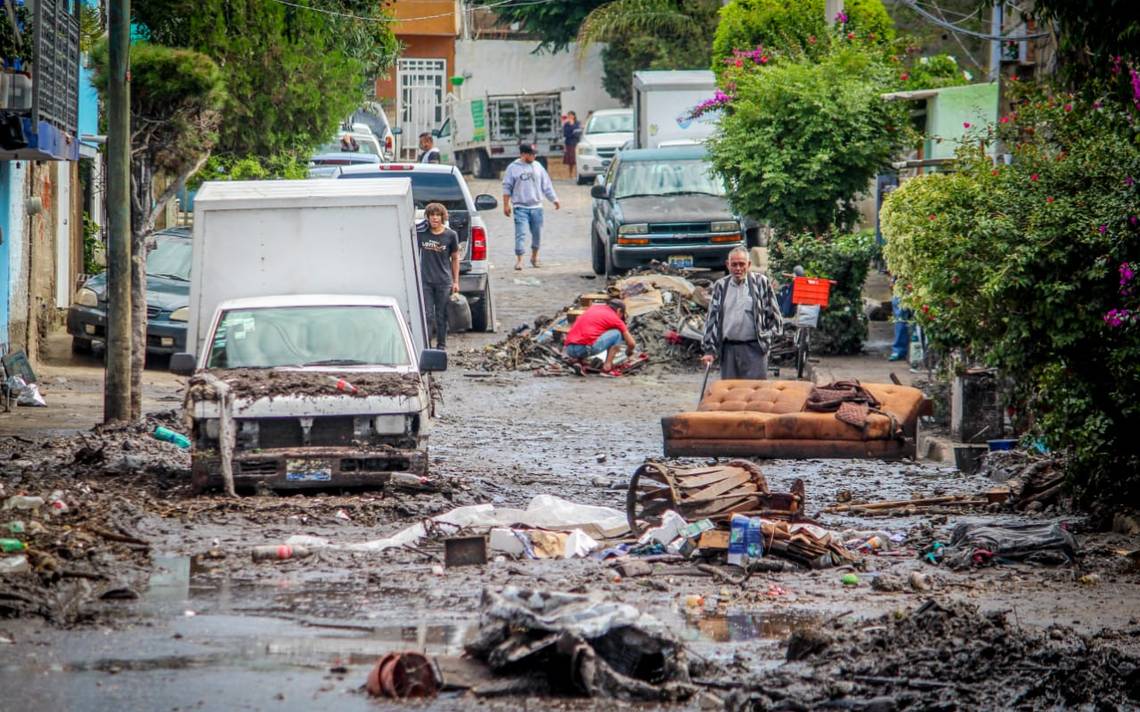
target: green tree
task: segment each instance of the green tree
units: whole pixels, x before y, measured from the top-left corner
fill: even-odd
[[[222,70],[207,55],[192,51],[139,42],[131,46],[131,206],[132,378],[131,418],[141,418],[142,373],[146,350],[146,238],[153,230],[157,218],[185,183],[207,160],[215,143],[225,97]],[[105,41],[94,46],[91,58],[94,69],[93,81],[98,91],[105,96],[109,79],[108,46]],[[155,196],[156,179],[163,179],[165,187]]]
[[[201,51],[224,67],[227,95],[217,148],[220,153],[237,156],[305,152],[329,138],[338,122],[361,104],[376,77],[394,64],[397,46],[384,4],[362,0],[343,0],[309,5],[309,0],[300,0],[295,6],[257,0],[137,0],[131,5],[135,19],[154,42]]]
[[[713,167],[727,181],[731,203],[738,212],[768,221],[779,233],[827,233],[833,225],[842,230],[850,228],[856,215],[854,199],[888,163],[903,141],[907,109],[898,103],[884,102],[879,96],[893,80],[893,72],[876,52],[852,43],[834,48],[818,62],[775,60],[770,66],[747,68],[733,74],[734,96],[721,120],[720,131],[709,143]]]
[[[900,278],[901,294],[929,335],[944,349],[960,349],[970,360],[999,368],[1019,384],[1015,406],[1027,414],[1050,448],[1070,455],[1067,471],[1071,487],[1085,501],[1135,502],[1140,492],[1140,357],[1140,149],[1129,109],[1061,96],[1031,99],[999,122],[997,135],[1014,151],[1012,165],[995,165],[979,144],[988,144],[996,134],[983,130],[961,148],[951,174],[920,177],[907,182],[887,199],[882,217],[888,267]]]
[[[556,2],[504,3],[500,0],[474,0],[475,5],[491,6],[497,18],[507,24],[518,23],[526,30],[538,36],[540,41],[539,49],[554,52],[564,51],[575,40],[583,22],[592,11],[614,0],[575,0],[571,2]]]

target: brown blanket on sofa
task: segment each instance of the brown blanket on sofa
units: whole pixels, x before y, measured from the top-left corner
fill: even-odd
[[[820,386],[813,386],[804,404],[804,411],[821,412],[834,412],[838,420],[864,430],[867,426],[870,413],[875,412],[891,419],[891,431],[898,437],[902,437],[902,431],[893,415],[881,409],[881,403],[857,380],[835,382]]]

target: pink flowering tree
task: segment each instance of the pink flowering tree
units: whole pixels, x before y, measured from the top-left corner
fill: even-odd
[[[882,218],[887,265],[899,279],[905,301],[940,350],[957,349],[973,362],[998,367],[1018,384],[1013,406],[1026,415],[1030,432],[1069,457],[1068,474],[1073,493],[1088,503],[1100,500],[1137,501],[1140,491],[1140,337],[1137,271],[1140,259],[1140,133],[1130,106],[1060,94],[1018,96],[1017,111],[1001,117],[996,126],[971,128],[977,141],[964,146],[950,172],[911,179],[887,199]],[[994,162],[983,147],[999,135],[1012,152],[1012,163]]]

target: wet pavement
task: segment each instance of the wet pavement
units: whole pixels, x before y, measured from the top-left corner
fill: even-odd
[[[33,709],[368,710],[406,707],[370,700],[360,688],[371,665],[384,652],[411,649],[442,656],[457,656],[478,625],[481,589],[515,585],[550,590],[597,593],[638,607],[663,621],[697,658],[755,673],[782,666],[785,641],[793,632],[913,609],[928,597],[974,603],[984,611],[1012,610],[1019,626],[1071,625],[1084,633],[1136,628],[1140,614],[1140,577],[1122,567],[1112,553],[1136,542],[1103,534],[1086,539],[1103,574],[1097,586],[1080,586],[1073,568],[1002,567],[961,574],[924,565],[910,548],[900,556],[867,556],[855,588],[839,583],[848,568],[755,575],[744,586],[724,585],[686,565],[662,565],[649,577],[616,581],[612,570],[593,560],[494,561],[483,567],[437,570],[439,547],[369,554],[327,551],[306,559],[253,564],[248,552],[253,545],[281,543],[291,535],[321,536],[337,544],[377,539],[456,506],[483,502],[520,507],[539,493],[624,511],[628,477],[646,458],[661,454],[660,417],[695,406],[702,374],[677,373],[619,378],[539,378],[518,371],[476,375],[455,368],[443,375],[443,412],[431,435],[431,470],[452,485],[447,494],[381,496],[376,493],[246,497],[239,504],[217,496],[193,498],[165,482],[129,481],[148,498],[135,528],[150,545],[150,568],[136,600],[94,600],[84,621],[64,628],[31,618],[0,621],[0,711]],[[558,182],[563,211],[547,209],[542,268],[513,271],[511,222],[498,211],[487,213],[499,334],[461,334],[450,339],[452,351],[491,344],[507,331],[602,285],[589,276],[589,187]],[[814,515],[844,492],[859,501],[983,491],[994,484],[936,463],[815,460],[761,462],[772,491],[787,491],[796,477],[806,481],[807,512]],[[99,418],[101,375],[93,358],[61,356],[43,369],[50,408],[0,416],[4,434],[65,435],[90,428]],[[967,515],[819,516],[828,528],[884,531],[927,543],[961,521],[994,519],[992,514],[973,512]],[[181,380],[152,367],[147,373],[147,410],[177,408]],[[516,698],[478,703],[493,708],[602,709],[591,703]],[[885,572],[904,578],[922,572],[929,590],[876,591],[869,584]],[[473,701],[448,691],[422,709],[469,709]],[[473,180],[472,191],[499,195],[497,182]]]

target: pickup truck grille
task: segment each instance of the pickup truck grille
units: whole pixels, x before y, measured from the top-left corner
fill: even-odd
[[[650,234],[658,235],[667,234],[681,234],[708,233],[710,228],[710,223],[706,222],[695,223],[650,223],[649,228]]]
[[[146,310],[146,315],[148,319],[152,319],[158,316],[162,311],[161,307],[147,305]]]
[[[612,158],[617,151],[617,147],[613,148],[597,148],[597,154],[600,158],[605,159]]]
[[[298,447],[307,445],[312,446],[343,446],[352,444],[354,440],[354,416],[327,416],[314,418],[308,442],[304,438],[304,431],[298,418],[270,418],[258,420],[259,447],[263,449]]]

